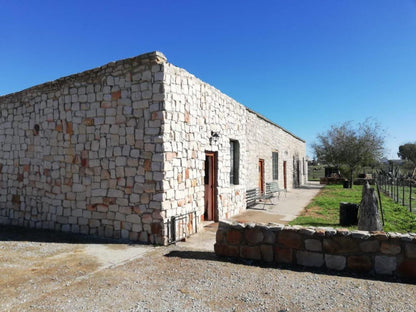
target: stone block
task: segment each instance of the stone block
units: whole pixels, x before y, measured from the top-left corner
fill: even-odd
[[[401,252],[401,248],[400,245],[392,243],[384,242],[382,242],[381,245],[380,249],[381,253],[389,255],[396,255],[400,253]]]
[[[237,246],[232,246],[215,243],[214,246],[214,250],[216,254],[216,255],[228,257],[238,257],[239,255],[239,247]]]
[[[224,231],[218,229],[216,232],[216,242],[218,243],[222,243],[224,240],[226,236]]]
[[[360,250],[356,241],[350,238],[346,237],[330,237],[332,238],[324,239],[323,242],[324,253],[335,254],[343,254],[357,252]]]
[[[349,256],[347,260],[347,266],[349,270],[356,272],[365,273],[370,271],[372,267],[371,262],[371,260],[369,256]]]
[[[416,260],[406,259],[401,263],[400,263],[397,269],[397,272],[399,276],[413,279],[416,279]]]
[[[302,245],[302,242],[301,235],[297,233],[290,231],[281,231],[278,235],[278,243],[284,245],[284,247],[293,248],[299,249]]]
[[[245,240],[250,244],[257,244],[263,241],[264,236],[262,231],[260,228],[256,227],[255,227],[251,229],[246,229],[246,231],[244,233]]]
[[[306,239],[305,242],[305,249],[311,251],[322,251],[322,244],[320,240],[314,239]]]
[[[377,274],[388,275],[392,275],[394,271],[396,271],[397,266],[397,262],[396,257],[382,256],[376,256],[375,259],[375,265],[374,269]]]
[[[416,244],[412,243],[407,243],[405,246],[406,257],[411,258],[416,258]]]
[[[292,263],[293,259],[293,254],[292,249],[283,247],[277,247],[279,246],[275,247],[275,262],[280,263]]]
[[[346,265],[346,258],[345,256],[333,255],[326,254],[325,257],[325,263],[327,268],[333,270],[341,271],[345,269]]]
[[[371,253],[378,252],[380,249],[380,242],[377,240],[367,240],[369,241],[364,241],[358,244],[361,250],[362,251],[366,253]]]
[[[272,245],[264,245],[264,244],[260,246],[261,254],[262,261],[263,260],[267,262],[273,262],[274,258],[273,247]]]
[[[261,256],[260,247],[258,246],[241,246],[240,249],[240,255],[242,258],[256,260],[261,260]]]
[[[242,238],[242,234],[240,231],[234,230],[229,230],[226,235],[226,239],[227,243],[234,245],[240,244]]]
[[[141,223],[141,219],[139,215],[133,214],[131,214],[126,216],[126,221],[132,223]]]
[[[276,235],[275,232],[274,232],[269,229],[263,232],[264,236],[263,242],[267,244],[274,244],[276,239]]]
[[[296,252],[296,256],[297,264],[300,265],[310,267],[322,267],[324,263],[323,253],[317,253],[306,251],[298,251]]]

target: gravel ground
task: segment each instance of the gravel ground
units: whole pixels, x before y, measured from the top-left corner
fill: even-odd
[[[346,276],[331,275],[315,272],[261,266],[248,263],[238,263],[216,257],[211,251],[201,250],[186,243],[165,247],[139,246],[144,252],[130,261],[106,266],[88,250],[92,245],[96,251],[97,244],[74,242],[55,242],[39,239],[28,241],[24,239],[6,238],[0,236],[0,311],[7,311],[416,311],[416,285],[393,281],[382,281]],[[118,252],[131,246],[120,244],[109,249],[114,251],[115,259]]]

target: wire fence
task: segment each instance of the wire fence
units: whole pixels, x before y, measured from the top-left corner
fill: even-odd
[[[408,207],[409,212],[416,212],[416,183],[415,179],[410,178],[402,176],[396,176],[391,173],[380,173],[376,175],[376,181],[382,191],[396,202],[402,205]]]

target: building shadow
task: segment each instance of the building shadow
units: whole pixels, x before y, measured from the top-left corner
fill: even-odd
[[[377,276],[373,274],[363,273],[342,272],[326,269],[319,269],[301,266],[286,265],[284,264],[269,263],[253,260],[230,257],[220,256],[216,255],[214,251],[204,251],[182,250],[173,250],[163,256],[170,258],[175,258],[208,261],[213,261],[227,263],[232,263],[245,266],[254,266],[262,268],[270,268],[278,270],[283,270],[295,272],[307,272],[322,275],[344,277],[368,280],[371,281],[378,281],[394,283],[416,284],[416,281],[410,279],[387,276]]]
[[[54,243],[81,244],[117,244],[142,245],[138,243],[120,239],[116,239],[102,238],[88,235],[66,232],[60,232],[52,230],[35,229],[16,226],[4,225],[0,225],[0,241],[8,241],[31,242]]]

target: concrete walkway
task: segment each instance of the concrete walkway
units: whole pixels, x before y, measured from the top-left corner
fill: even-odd
[[[318,183],[320,182],[309,182],[306,184],[299,188],[290,190],[285,194],[281,194],[280,199],[273,199],[271,204],[267,202],[264,206],[262,202],[240,214],[229,219],[240,222],[270,223],[271,222],[275,223],[286,224],[290,221],[296,218],[316,195],[319,193],[323,186]],[[178,245],[197,250],[201,250],[212,251],[215,240],[215,236],[218,225],[218,223],[211,223],[206,225],[203,230],[187,239],[186,242],[179,242]]]
[[[246,210],[246,211],[239,215],[232,217],[231,220],[242,222],[248,222],[267,223],[271,222],[285,224],[295,219],[318,193],[319,193],[323,186],[318,183],[320,182],[309,182],[306,184],[299,188],[290,190],[286,193],[281,194],[280,199],[275,198],[271,199],[272,203],[260,203],[253,207]]]

